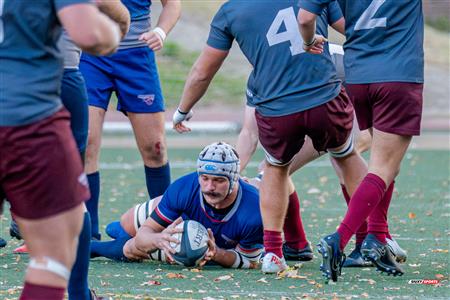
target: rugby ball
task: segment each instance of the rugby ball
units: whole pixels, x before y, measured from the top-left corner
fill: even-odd
[[[172,255],[176,263],[183,265],[187,267],[192,267],[197,265],[202,260],[208,249],[207,242],[209,238],[208,236],[207,229],[203,225],[196,221],[190,220],[186,220],[177,225],[177,228],[182,228],[184,232],[172,234],[178,239],[179,243],[170,243],[171,247],[175,249],[176,253]]]

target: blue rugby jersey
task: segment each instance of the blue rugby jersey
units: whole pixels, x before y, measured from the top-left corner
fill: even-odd
[[[129,31],[121,42],[119,46],[119,50],[124,49],[146,46],[145,42],[139,40],[139,36],[144,33],[151,29],[151,17],[150,15],[151,11],[150,9],[152,2],[151,0],[121,0],[124,5],[126,6],[130,13],[130,17],[131,19]]]
[[[263,228],[259,205],[259,198],[258,191],[253,186],[239,179],[239,190],[237,198],[230,211],[225,216],[214,216],[212,211],[205,205],[198,180],[198,174],[195,172],[180,178],[171,184],[162,197],[161,201],[152,213],[150,217],[161,225],[166,227],[181,216],[185,220],[194,220],[199,222],[207,228],[211,228],[215,238],[216,243],[220,248],[227,249],[233,249],[237,247],[244,253],[258,255],[263,247]]]
[[[59,93],[63,69],[62,57],[56,45],[61,33],[61,26],[57,18],[57,12],[66,6],[81,3],[89,3],[91,0],[56,0],[24,1],[0,0],[0,126],[17,126],[30,124],[50,116],[62,107]]]
[[[346,34],[347,40],[344,45],[346,77],[347,83],[358,84],[384,82],[405,82],[422,83],[424,79],[424,61],[423,40],[424,24],[421,0],[360,0],[356,1],[338,0],[346,20]],[[332,0],[300,0],[299,5],[306,10],[319,15],[324,7]]]
[[[249,77],[247,87],[247,101],[250,106],[255,106],[257,111],[263,116],[279,116],[286,115],[316,107],[333,99],[339,94],[340,84],[327,49],[323,55],[313,55],[305,52],[297,21],[298,7],[298,0],[282,0],[272,1],[250,0],[246,1],[236,0],[230,0],[221,7],[213,19],[207,44],[214,48],[222,50],[229,50],[234,39],[239,44],[240,48],[253,67],[252,72]],[[342,14],[337,2],[333,1],[321,15],[318,21],[317,32],[324,36],[328,35],[327,28],[328,24],[332,24],[341,18]]]

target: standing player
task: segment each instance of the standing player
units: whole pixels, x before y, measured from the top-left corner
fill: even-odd
[[[328,51],[323,55],[312,55],[305,52],[297,23],[298,1],[281,1],[269,2],[232,0],[223,5],[213,19],[207,45],[192,69],[186,83],[180,105],[173,118],[174,127],[179,133],[191,130],[182,123],[189,117],[188,113],[204,93],[213,77],[226,57],[235,38],[242,51],[254,68],[247,84],[247,99],[256,109],[256,118],[258,127],[259,139],[266,153],[266,164],[260,192],[262,217],[264,225],[264,244],[266,252],[262,266],[262,272],[274,273],[287,268],[282,252],[282,230],[288,204],[288,179],[289,165],[295,155],[303,146],[305,135],[310,136],[316,151],[327,151],[335,157],[343,171],[347,188],[351,194],[364,174],[364,162],[360,156],[354,152],[351,131],[353,120],[353,108],[336,75],[335,69]],[[336,2],[332,2],[321,16],[318,28],[321,43],[325,42],[323,36],[327,36],[327,26],[342,19],[342,14]],[[316,48],[317,52],[324,46],[320,43]]]
[[[420,134],[423,86],[423,26],[422,0],[388,1],[369,0],[353,1],[340,0],[340,4],[344,12],[346,23],[345,63],[347,86],[356,110],[357,119],[361,130],[369,129],[373,136],[368,173],[352,196],[348,210],[336,233],[328,236],[321,240],[319,249],[323,257],[323,275],[336,281],[343,258],[343,251],[346,245],[359,226],[368,218],[368,235],[363,243],[361,251],[365,258],[372,261],[379,270],[394,275],[402,275],[403,271],[387,250],[386,235],[388,231],[387,218],[395,178],[399,172],[401,161],[410,143],[412,136]],[[300,0],[301,9],[299,20],[303,38],[306,42],[305,50],[313,53],[311,46],[316,44],[317,38],[314,31],[317,17],[331,0]]]
[[[119,27],[88,1],[80,0],[63,1],[57,0],[40,1],[34,4],[0,0],[0,77],[0,151],[2,158],[0,169],[0,203],[6,197],[11,205],[11,210],[29,249],[30,260],[25,279],[25,285],[20,299],[63,299],[65,289],[75,257],[77,239],[82,225],[83,203],[89,196],[86,179],[82,169],[82,165],[69,126],[69,115],[62,105],[58,93],[61,81],[62,70],[61,59],[56,43],[61,31],[59,21],[63,24],[71,37],[83,49],[92,53],[105,55],[115,50],[120,39]],[[78,22],[82,16],[84,22]]]
[[[116,240],[107,242],[92,242],[92,256],[104,256],[119,260],[127,259],[132,260],[139,260],[152,258],[165,260],[166,256],[170,261],[173,250],[168,243],[178,241],[171,236],[176,230],[177,219],[194,220],[199,222],[209,229],[209,251],[206,256],[206,260],[210,260],[225,267],[242,268],[257,268],[262,249],[262,222],[259,212],[259,199],[257,190],[252,186],[239,178],[239,159],[234,149],[226,143],[220,142],[206,146],[200,153],[197,162],[197,172],[186,175],[172,183],[162,197],[150,200],[131,209],[122,216],[120,224],[113,222],[107,228],[107,232]],[[158,249],[163,250],[155,253],[148,254]]]
[[[180,0],[161,0],[163,7],[160,17],[155,28],[150,31],[150,0],[122,0],[124,4],[130,12],[131,16],[130,30],[120,45],[119,50],[116,54],[106,57],[96,57],[83,53],[81,60],[80,69],[86,81],[89,101],[89,134],[86,155],[86,170],[91,191],[91,199],[86,203],[91,217],[93,238],[100,239],[98,215],[98,206],[100,187],[100,177],[98,165],[102,130],[105,115],[112,92],[116,94],[118,101],[117,109],[125,113],[128,117],[132,125],[139,150],[143,159],[148,193],[151,198],[161,195],[170,183],[170,169],[168,161],[164,129],[164,105],[157,70],[154,51],[161,50],[164,40],[177,21],[180,15]]]

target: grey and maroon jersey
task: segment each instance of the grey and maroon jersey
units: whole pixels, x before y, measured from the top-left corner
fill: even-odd
[[[421,0],[338,0],[346,20],[346,41],[344,45],[345,57],[346,81],[351,84],[358,84],[384,82],[403,82],[422,83],[424,79],[424,55],[423,46],[424,24]],[[299,0],[300,7],[318,15],[322,14],[322,10],[333,0]]]
[[[30,124],[50,116],[62,107],[59,93],[63,68],[62,56],[56,45],[61,33],[61,26],[57,17],[57,11],[69,5],[81,3],[89,3],[89,0],[51,0],[27,1],[0,0],[0,126],[17,126]]]
[[[303,50],[303,42],[298,28],[297,16],[299,11],[298,0],[279,0],[275,1],[247,0],[230,0],[221,7],[213,19],[207,44],[212,47],[221,50],[229,50],[234,39],[238,43],[240,48],[253,67],[247,83],[247,100],[249,106],[254,106],[261,115],[268,116],[282,116],[316,107],[333,99],[340,93],[340,81],[336,76],[335,69],[328,50],[321,55],[314,55],[307,53]],[[342,13],[337,2],[333,1],[327,7],[318,19],[317,33],[327,37],[327,26],[336,22],[342,17]]]

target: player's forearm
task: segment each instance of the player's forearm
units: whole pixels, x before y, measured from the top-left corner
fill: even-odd
[[[236,146],[236,151],[238,152],[240,160],[240,173],[244,170],[250,160],[250,159],[256,150],[257,145],[258,141],[258,137],[257,133],[246,129],[243,129],[239,134]]]
[[[224,249],[218,248],[216,248],[216,253],[212,260],[223,267],[230,268],[232,267],[236,259],[236,253]]]
[[[89,4],[77,4],[65,7],[58,12],[58,17],[71,38],[75,44],[85,51],[95,55],[104,55],[112,53],[117,47],[120,41],[120,30],[117,24],[108,17],[99,11],[96,6]],[[79,22],[81,18],[84,22]]]
[[[343,17],[331,25],[333,29],[340,33],[341,34],[345,36],[345,20]]]
[[[139,251],[142,253],[148,253],[152,252],[157,249],[157,245],[153,242],[157,240],[154,238],[157,233],[154,232],[150,227],[146,226],[143,226],[138,229],[135,239],[134,237],[134,245],[137,251]]]
[[[127,33],[129,29],[130,23],[130,15],[128,9],[124,6],[120,0],[97,0],[96,3],[100,11],[108,16],[119,25],[122,34],[121,38],[123,38]]]
[[[314,14],[303,9],[300,9],[298,16],[298,20],[300,32],[302,36],[302,38],[305,44],[310,44],[314,39],[316,28],[316,20],[317,16]]]
[[[181,112],[189,112],[196,103],[202,98],[209,86],[214,74],[208,74],[198,69],[195,64],[189,75],[185,85],[181,101],[179,108]]]
[[[135,238],[129,239],[123,248],[123,252],[124,256],[130,260],[137,261],[150,258],[149,257],[148,252],[144,252],[138,249],[135,244]]]
[[[162,0],[161,2],[163,6],[163,8],[159,17],[156,27],[161,27],[167,35],[171,31],[179,19],[181,14],[181,2],[178,0]]]

